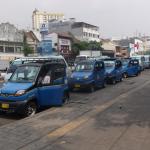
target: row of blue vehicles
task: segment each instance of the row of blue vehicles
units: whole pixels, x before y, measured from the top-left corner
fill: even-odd
[[[5,112],[15,112],[21,114],[25,116],[31,116],[35,114],[38,110],[44,107],[56,106],[60,106],[69,100],[70,96],[69,94],[70,90],[79,89],[87,89],[92,93],[96,88],[105,87],[107,83],[114,84],[122,81],[123,77],[125,78],[131,76],[137,76],[142,70],[137,59],[123,59],[123,60],[111,58],[103,59],[90,59],[79,62],[74,69],[70,75],[69,73],[67,64],[62,57],[54,57],[50,58],[46,57],[41,58],[17,59],[15,63],[13,63],[8,72],[10,76],[4,84],[0,90],[0,111]],[[17,63],[16,62],[20,65],[12,66]]]
[[[85,88],[92,92],[97,88],[100,87],[106,87],[104,86],[108,83],[115,84],[118,82],[121,82],[123,78],[126,78],[130,76],[138,76],[142,70],[137,59],[129,59],[131,58],[121,60],[117,59],[107,58],[108,59],[91,60],[87,60],[79,62],[76,66],[74,71],[71,76],[69,80],[69,86],[72,91],[75,88],[81,89]]]

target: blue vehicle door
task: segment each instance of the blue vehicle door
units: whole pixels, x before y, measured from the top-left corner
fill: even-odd
[[[135,70],[134,61],[132,60],[130,60],[128,66],[127,72],[129,76],[133,76],[135,74]]]
[[[98,84],[98,86],[103,84],[105,76],[105,74],[104,63],[102,62],[96,62],[94,69],[95,77],[95,82],[97,86]]]
[[[55,67],[54,68],[54,65],[52,70],[50,66],[49,68],[44,76],[42,80],[42,86],[41,86],[38,88],[39,98],[38,100],[41,106],[53,106],[62,105],[62,101],[64,92],[64,82],[65,68],[57,67],[59,66]]]
[[[133,63],[134,71],[134,75],[137,75],[139,72],[139,61],[138,60],[134,60]]]

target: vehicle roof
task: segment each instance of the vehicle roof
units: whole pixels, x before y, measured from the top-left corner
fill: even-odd
[[[104,62],[101,60],[89,59],[88,60],[84,60],[79,62],[80,63],[91,63],[100,62]]]
[[[76,58],[81,57],[91,57],[88,55],[80,55],[76,56]]]
[[[40,67],[46,65],[53,65],[51,66],[58,65],[66,67],[65,66],[65,65],[61,63],[59,63],[51,62],[53,63],[47,62],[43,63],[28,63],[20,65],[19,67],[26,66],[39,66]]]
[[[114,61],[119,59],[113,58],[107,58],[102,60],[107,61]]]
[[[34,60],[47,59],[64,59],[64,57],[60,55],[59,56],[55,56],[51,55],[52,56],[45,56],[31,57],[25,57],[16,59],[13,61],[18,61],[23,60],[21,61],[28,60]]]

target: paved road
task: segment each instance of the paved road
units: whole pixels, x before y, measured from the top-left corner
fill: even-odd
[[[150,77],[150,71],[145,71],[141,76],[137,77],[130,78],[121,83],[114,86],[109,86],[105,89],[99,90],[91,94],[85,92],[73,93],[71,95],[72,99],[70,103],[61,108],[54,108],[47,110],[43,113],[38,114],[32,118],[28,118],[9,124],[0,127],[0,149],[13,149],[11,150],[20,149],[28,150],[33,149],[40,150],[44,149],[49,150],[74,150],[78,149],[85,150],[89,150],[93,149],[98,150],[149,150],[150,145],[150,141],[149,134],[150,130],[149,107],[150,103],[149,99]],[[3,116],[6,120],[8,119]]]
[[[108,85],[107,88],[103,89],[97,91],[92,94],[85,91],[75,92],[71,93],[71,98],[70,107],[74,107],[74,105],[87,105],[85,104],[91,105],[95,105],[95,103],[97,103],[101,105],[106,102],[112,99],[129,90],[138,86],[149,79],[148,77],[150,73],[149,71],[145,71],[147,72],[143,72],[142,75],[137,78],[135,77],[124,80],[124,82],[118,84],[114,86],[115,85]],[[13,122],[19,120],[23,119],[23,118],[15,114],[6,114],[0,113],[0,126],[2,126]],[[101,99],[102,100],[97,101],[97,98],[98,100],[100,95]],[[0,83],[0,88],[2,85],[2,83]]]

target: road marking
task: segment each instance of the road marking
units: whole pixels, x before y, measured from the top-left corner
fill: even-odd
[[[147,85],[150,84],[150,81],[148,81],[146,82],[142,85],[138,87],[134,88],[134,89],[122,94],[116,98],[111,100],[111,101],[108,102],[103,105],[94,107],[93,109],[82,116],[81,116],[74,120],[59,128],[51,132],[47,135],[50,138],[56,138],[61,137],[68,133],[68,132],[72,131],[80,126],[85,123],[92,118],[97,114],[101,112],[102,112],[110,107],[117,102],[133,93],[141,89]]]

